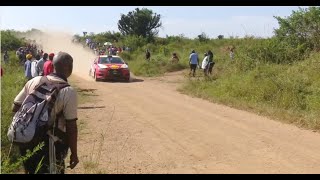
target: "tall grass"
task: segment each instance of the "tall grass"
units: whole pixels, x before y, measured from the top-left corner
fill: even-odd
[[[246,71],[228,71],[216,73],[215,78],[205,79],[198,81],[188,81],[179,91],[199,97],[211,100],[211,101],[226,104],[241,109],[249,110],[276,118],[286,122],[294,123],[300,126],[316,130],[320,130],[320,122],[318,118],[320,114],[320,75],[318,72],[320,68],[319,57],[320,59],[320,53],[314,53],[306,60],[299,62],[295,62],[290,65],[266,63],[258,65]],[[235,63],[229,67],[233,69],[240,66]]]
[[[7,131],[10,124],[12,120],[13,114],[11,108],[15,97],[21,90],[27,81],[24,76],[24,72],[23,67],[19,64],[19,60],[15,57],[14,52],[10,52],[10,57],[8,65],[3,63],[1,65],[4,71],[4,75],[1,78],[1,148],[2,166],[3,164],[3,157],[7,157],[9,152],[10,144],[7,137]],[[18,150],[14,145],[11,153],[10,158],[13,163],[18,157]]]

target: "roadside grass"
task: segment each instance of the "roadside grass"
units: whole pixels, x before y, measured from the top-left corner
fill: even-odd
[[[4,157],[8,157],[8,155],[11,143],[8,140],[7,136],[7,132],[8,128],[11,123],[13,115],[11,108],[15,97],[21,90],[27,81],[24,76],[24,72],[23,67],[18,62],[19,60],[15,57],[14,52],[9,52],[10,56],[9,63],[5,65],[3,61],[1,63],[4,73],[1,79],[1,158],[2,156],[1,165],[2,163],[1,169],[5,172],[12,172],[18,169],[4,169],[8,168],[4,163]],[[14,162],[18,161],[19,154],[17,146],[13,146],[9,158],[10,162]],[[16,163],[14,167],[18,167]],[[21,166],[21,161],[19,161],[19,162]]]
[[[284,122],[296,124],[297,126],[315,130],[320,130],[320,121],[318,117],[320,117],[320,74],[318,73],[320,68],[320,53],[314,53],[307,59],[303,61],[295,62],[290,65],[268,64],[260,64],[250,70],[244,71],[223,71],[218,68],[214,69],[215,72],[213,77],[199,80],[188,80],[179,90],[180,92],[212,101],[218,103],[225,104],[234,108],[246,110],[270,117]],[[233,65],[230,65],[230,69],[234,69]]]

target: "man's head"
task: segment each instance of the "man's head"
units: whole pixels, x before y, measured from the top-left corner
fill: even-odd
[[[48,54],[46,53],[44,53],[43,58],[45,60],[47,60],[48,56]]]
[[[38,55],[40,54],[36,55],[35,59],[36,57],[36,60],[40,60],[40,55]]]
[[[191,53],[195,53],[195,49],[194,51],[193,49]]]
[[[52,61],[54,57],[54,53],[50,53],[49,56],[49,60],[51,60]]]
[[[54,56],[53,61],[54,70],[57,74],[61,74],[65,76],[67,78],[72,74],[73,66],[73,59],[70,54],[69,54],[65,52],[60,52]]]
[[[31,54],[27,54],[26,57],[27,60],[31,60],[32,59],[32,55]]]

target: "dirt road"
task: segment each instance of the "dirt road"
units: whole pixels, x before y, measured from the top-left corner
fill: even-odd
[[[58,51],[63,50],[72,54],[75,59],[75,71],[71,81],[82,89],[91,89],[94,93],[87,93],[91,100],[79,106],[79,154],[81,162],[75,170],[69,170],[68,173],[320,173],[320,134],[307,130],[302,130],[292,125],[284,124],[250,113],[215,104],[199,99],[180,94],[175,89],[181,80],[181,75],[175,74],[162,78],[148,78],[129,83],[119,83],[95,82],[88,77],[89,59],[92,55],[80,47],[76,47],[61,37],[52,37],[43,48]]]

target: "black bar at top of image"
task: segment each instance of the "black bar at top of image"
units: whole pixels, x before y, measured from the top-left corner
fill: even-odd
[[[45,5],[52,6],[320,6],[320,0],[54,0],[50,1],[30,0],[0,0],[0,5],[5,6],[47,6]]]

